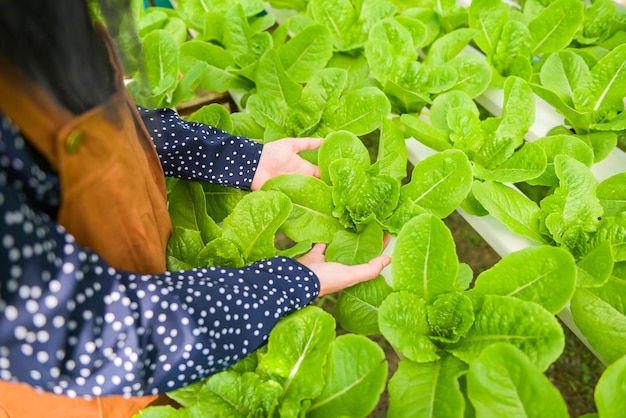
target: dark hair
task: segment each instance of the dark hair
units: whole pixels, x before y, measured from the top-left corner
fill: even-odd
[[[105,46],[94,29],[93,20],[87,0],[67,0],[51,1],[29,0],[0,0],[0,54],[28,75],[73,113],[81,113],[102,103],[114,92],[113,71]],[[100,17],[104,19],[112,35],[116,36],[124,14],[130,14],[130,0],[102,0],[99,7]]]

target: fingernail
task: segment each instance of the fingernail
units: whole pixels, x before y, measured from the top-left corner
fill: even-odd
[[[383,260],[383,267],[387,267],[391,262],[391,258],[389,257],[385,257]]]

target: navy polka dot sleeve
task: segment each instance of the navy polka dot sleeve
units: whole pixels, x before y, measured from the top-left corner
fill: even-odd
[[[152,275],[141,275],[114,269],[95,253],[77,244],[71,235],[53,221],[53,211],[59,200],[58,177],[34,163],[33,152],[12,125],[0,116],[0,274],[0,378],[10,381],[24,382],[47,391],[74,396],[88,396],[112,394],[140,395],[166,392],[204,378],[233,364],[262,345],[273,327],[281,317],[310,303],[319,293],[319,281],[311,271],[292,259],[277,257],[239,269],[213,268]]]
[[[242,189],[249,189],[256,169],[263,145],[249,139],[229,134],[219,129],[200,123],[188,122],[180,118],[174,110],[166,108],[156,109],[146,109],[139,106],[139,112],[155,145],[166,176],[210,182]]]

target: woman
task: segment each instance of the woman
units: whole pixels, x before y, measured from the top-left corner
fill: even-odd
[[[318,174],[317,168],[298,157],[298,151],[319,147],[317,139],[285,139],[264,145],[204,125],[187,123],[169,109],[149,110],[135,107],[124,88],[113,46],[101,26],[92,24],[86,1],[41,2],[31,0],[0,3],[0,246],[0,409],[12,416],[128,416],[155,400],[155,396],[199,380],[228,367],[263,344],[274,325],[283,316],[311,303],[316,297],[376,277],[391,259],[381,256],[357,267],[326,262],[321,244],[299,260],[277,257],[239,269],[211,268],[171,273],[165,271],[165,247],[171,231],[164,187],[164,174],[256,190],[269,178],[284,173]],[[112,34],[127,5],[117,4],[104,11]]]

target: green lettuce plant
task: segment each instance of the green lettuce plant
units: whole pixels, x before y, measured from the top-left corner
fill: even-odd
[[[544,396],[533,393],[534,399],[526,406],[521,405],[517,408],[541,408],[541,403],[551,403],[558,393],[541,374],[562,352],[564,341],[562,331],[554,315],[566,305],[575,290],[576,266],[570,252],[550,246],[533,247],[508,255],[493,267],[478,275],[472,288],[467,291],[472,275],[458,261],[452,236],[443,222],[431,214],[423,214],[410,220],[399,234],[392,254],[391,291],[376,305],[379,331],[401,355],[401,361],[389,384],[390,403],[388,416],[463,416],[467,395],[476,412],[482,413],[503,400],[497,398],[504,392],[497,389],[484,392],[485,378],[494,378],[496,353],[502,351],[503,363],[521,362],[515,387],[521,387],[524,378],[533,377],[532,386],[546,387]],[[566,416],[562,400],[553,406],[556,416]],[[366,299],[353,304],[372,304],[377,302]],[[460,378],[467,382],[464,390],[459,383]],[[492,368],[488,372],[481,367]]]
[[[128,86],[138,100],[168,106],[192,98],[201,89],[232,93],[239,110],[231,114],[218,105],[207,106],[190,118],[265,142],[287,136],[325,136],[321,150],[306,156],[320,165],[321,179],[287,176],[273,180],[260,192],[249,193],[217,186],[167,180],[175,233],[167,252],[171,269],[211,265],[238,266],[277,254],[300,255],[315,242],[327,242],[327,258],[354,265],[381,253],[384,233],[399,234],[394,251],[391,280],[380,277],[341,292],[333,314],[345,330],[366,335],[382,334],[404,358],[389,384],[390,416],[430,415],[454,416],[466,411],[528,414],[546,402],[561,417],[562,403],[540,374],[560,353],[561,334],[552,317],[571,300],[572,315],[596,352],[610,362],[624,355],[623,293],[624,263],[624,178],[621,174],[597,184],[589,168],[609,155],[624,130],[624,17],[609,0],[583,4],[576,0],[525,0],[518,9],[495,0],[475,0],[466,8],[448,0],[272,0],[270,6],[288,11],[278,20],[258,1],[180,1],[174,11],[152,8],[136,13],[149,69]],[[298,390],[271,367],[258,367],[263,349],[239,365],[179,397],[185,413],[204,416],[211,407],[199,399],[235,399],[239,416],[301,415],[324,416],[367,416],[370,403],[361,409],[341,409],[350,378],[324,370],[324,390],[316,383]],[[508,256],[475,280],[470,267],[457,261],[448,231],[439,223],[459,205],[472,214],[492,214],[513,231],[536,242],[538,247]],[[536,113],[534,92],[563,114],[565,123],[532,143],[525,139]],[[502,114],[488,115],[474,103],[488,85],[504,90]],[[412,136],[437,152],[408,170],[404,138]],[[512,411],[503,406],[507,399],[524,397],[524,382],[542,395]],[[373,161],[360,140],[365,135],[378,137],[378,155]],[[600,384],[596,395],[612,408],[619,405]],[[295,242],[287,251],[273,243],[277,232]],[[258,218],[245,207],[268,207],[272,216]],[[342,351],[358,350],[360,342],[341,337]],[[271,359],[284,364],[280,346],[294,343],[273,344]],[[338,353],[344,365],[334,369],[357,369],[353,359]],[[513,344],[491,337],[502,331]],[[494,359],[511,358],[508,368]],[[487,57],[470,53],[477,46]],[[365,396],[378,400],[378,389]],[[495,392],[484,397],[486,384]],[[506,375],[496,383],[489,378]],[[609,326],[597,325],[601,317]]]

